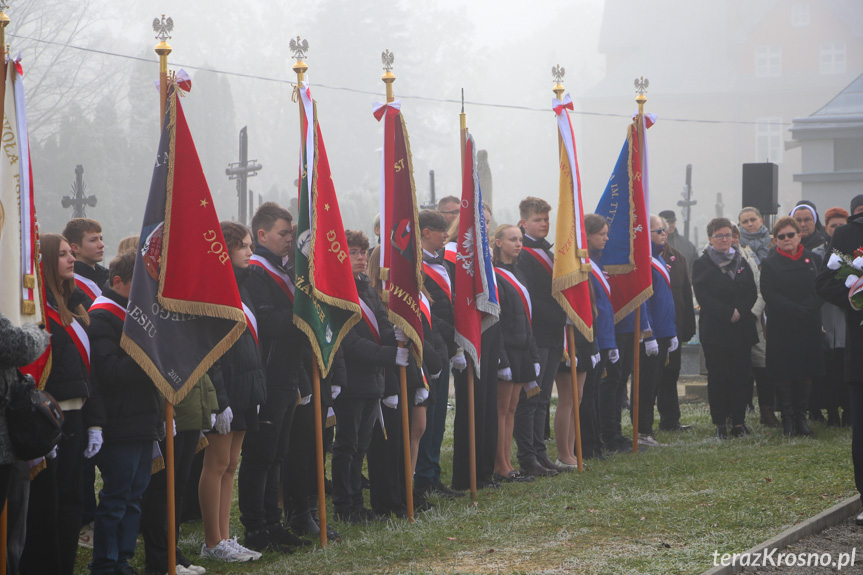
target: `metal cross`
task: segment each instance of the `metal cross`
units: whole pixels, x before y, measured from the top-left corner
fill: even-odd
[[[65,208],[73,207],[72,217],[77,218],[86,217],[86,206],[95,207],[97,202],[95,195],[86,196],[87,187],[82,178],[84,170],[82,165],[77,165],[75,169],[76,180],[71,189],[73,196],[63,196],[61,200],[62,206]]]

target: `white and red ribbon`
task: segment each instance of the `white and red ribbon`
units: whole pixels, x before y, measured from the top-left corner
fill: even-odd
[[[94,301],[102,295],[102,291],[96,283],[89,279],[76,273],[74,277],[77,287],[86,293],[90,299]]]
[[[254,312],[244,303],[242,303],[242,306],[248,327],[256,343],[259,345],[258,334],[258,328],[256,318]]]
[[[547,254],[545,250],[526,247],[521,248],[536,258],[551,277],[553,273],[553,261],[549,255]]]
[[[250,260],[250,264],[264,269],[277,284],[293,303],[295,287],[293,282],[289,276],[277,268],[270,262],[261,256],[253,255]]]
[[[611,294],[611,290],[610,285],[605,275],[605,274],[593,260],[591,260],[591,271],[594,277],[600,282],[603,287],[606,294],[610,300]]]
[[[515,288],[519,295],[529,320],[532,322],[532,304],[529,293],[525,286],[521,284],[513,273],[503,268],[495,267],[495,271],[506,281]]]
[[[423,267],[426,275],[434,281],[445,293],[450,300],[452,299],[452,286],[449,274],[444,266],[436,263],[432,264],[423,261]]]
[[[46,307],[49,318],[62,327],[70,337],[78,350],[85,364],[89,373],[90,370],[90,343],[86,332],[74,317],[72,323],[68,326],[64,326],[58,310],[49,304]]]
[[[429,325],[430,329],[432,327],[432,323],[430,311],[430,304],[427,298],[424,293],[420,292],[420,308]]]
[[[376,317],[374,313],[362,298],[358,298],[362,313],[362,317],[372,332],[379,346],[382,342],[379,329]]]
[[[659,260],[655,257],[651,257],[651,264],[654,269],[660,272],[663,277],[666,281],[669,286],[671,286],[670,281],[670,276],[668,271],[665,265]]]
[[[115,301],[100,295],[94,300],[89,309],[90,312],[101,309],[110,312],[123,322],[126,318],[126,310]]]

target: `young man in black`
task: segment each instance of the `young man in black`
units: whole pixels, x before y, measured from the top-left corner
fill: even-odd
[[[89,300],[88,305],[101,294],[109,277],[109,270],[99,264],[103,261],[105,245],[103,241],[101,225],[95,220],[87,218],[75,218],[68,222],[62,234],[66,238],[75,257],[75,280],[78,287],[87,294]]]

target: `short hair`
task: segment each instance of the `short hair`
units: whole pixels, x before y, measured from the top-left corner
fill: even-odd
[[[741,209],[738,215],[738,221],[739,221],[743,214],[747,212],[754,212],[759,218],[763,218],[763,217],[759,209],[755,207],[749,206]]]
[[[292,217],[289,211],[281,206],[274,202],[267,202],[260,205],[256,211],[251,221],[251,226],[253,234],[253,240],[256,238],[259,230],[269,231],[278,220],[282,219],[286,220],[289,224],[292,223]]]
[[[829,223],[831,219],[837,218],[848,219],[849,215],[848,211],[840,207],[832,207],[825,212],[825,225]]]
[[[595,234],[600,232],[604,227],[608,225],[606,218],[598,214],[591,213],[584,216],[585,230],[587,234]]]
[[[131,250],[133,251],[137,249],[140,237],[137,235],[129,236],[122,238],[118,244],[117,251],[118,255]]]
[[[135,251],[127,251],[118,255],[112,259],[109,265],[109,283],[113,284],[113,278],[119,276],[122,282],[126,283],[130,282],[132,278],[137,254]]]
[[[429,210],[426,209],[419,212],[418,217],[419,231],[422,232],[422,230],[429,229],[436,231],[447,231],[448,227],[446,219],[439,211]]]
[[[368,250],[370,244],[368,239],[364,232],[357,230],[345,230],[346,240],[349,247],[357,247],[365,251]]]
[[[220,225],[225,242],[229,253],[242,247],[243,241],[247,235],[251,235],[250,229],[241,223],[232,221],[221,221]],[[254,246],[254,238],[252,240]]]
[[[537,197],[528,196],[521,201],[519,205],[519,211],[521,220],[526,220],[530,215],[548,213],[553,207],[546,201]]]
[[[373,229],[376,228],[380,228],[380,224],[381,216],[379,212],[375,217],[373,223]]]
[[[84,235],[88,233],[98,233],[102,232],[102,228],[99,222],[93,219],[87,218],[74,218],[68,222],[61,235],[71,244],[81,245]]]
[[[722,228],[727,227],[731,229],[733,225],[728,218],[720,217],[722,218],[715,218],[710,221],[707,226],[707,233],[708,237],[714,236],[715,232]]]
[[[781,230],[787,227],[791,227],[798,233],[800,233],[800,227],[798,222],[793,217],[789,216],[785,216],[777,220],[773,228],[772,235],[775,237],[779,232]]]
[[[453,195],[449,195],[442,198],[438,201],[437,208],[438,211],[441,211],[444,204],[451,203],[455,203],[460,204],[461,200]]]

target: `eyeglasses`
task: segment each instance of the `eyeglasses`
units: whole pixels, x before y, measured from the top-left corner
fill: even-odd
[[[456,209],[452,210],[446,211],[442,211],[439,213],[446,215],[459,215],[460,213],[460,209]]]
[[[662,234],[666,232],[667,230],[667,228],[662,228],[655,230],[651,230],[651,233]]]
[[[758,221],[758,218],[754,217],[739,221],[742,225],[746,225],[752,223],[754,223]]]
[[[777,234],[776,237],[779,240],[785,240],[786,238],[790,239],[794,238],[797,234],[796,232],[788,232],[790,233],[781,234]]]
[[[713,239],[722,240],[727,240],[732,238],[732,234],[728,233],[730,234],[716,234],[712,236],[709,236]]]

